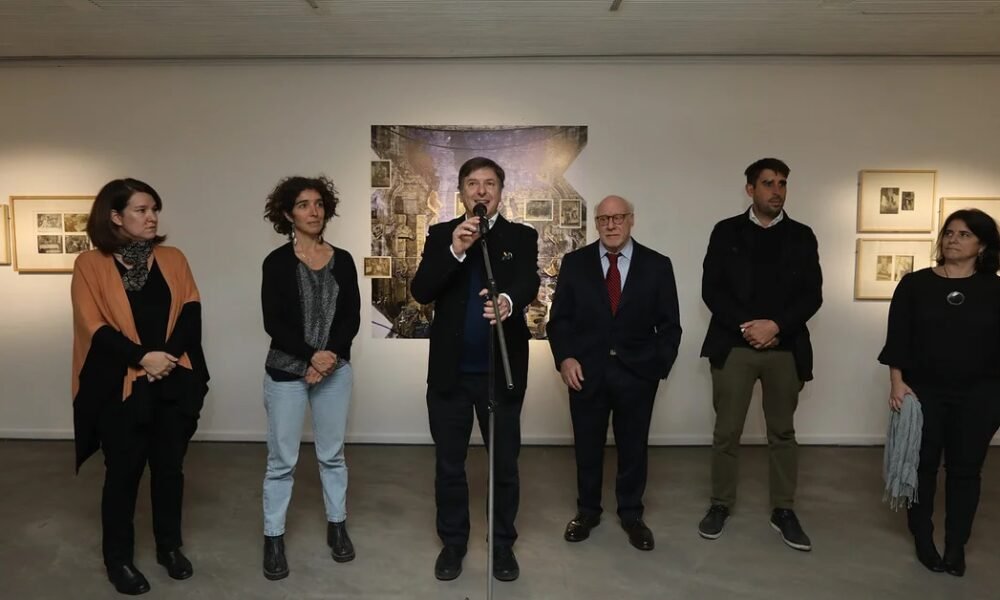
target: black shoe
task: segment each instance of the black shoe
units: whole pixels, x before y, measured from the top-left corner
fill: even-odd
[[[498,545],[493,547],[493,575],[497,580],[507,582],[516,580],[519,576],[519,566],[511,546],[502,546]]]
[[[346,521],[337,523],[333,522],[328,522],[327,537],[327,543],[331,550],[332,558],[337,562],[349,562],[355,558],[355,551],[353,545],[346,528]]]
[[[653,534],[640,518],[627,522],[622,520],[622,527],[628,534],[630,544],[637,549],[644,551],[650,551],[654,549],[655,545]]]
[[[176,580],[184,580],[190,578],[193,574],[193,566],[187,557],[177,548],[172,550],[157,550],[156,555],[157,562],[165,567],[169,576]]]
[[[789,509],[774,509],[770,521],[771,527],[779,532],[785,544],[794,549],[802,551],[810,551],[812,547],[810,539],[803,530],[793,510]]]
[[[283,540],[283,536],[265,536],[264,541],[263,566],[263,575],[269,580],[279,580],[287,577],[289,573]]]
[[[917,558],[926,568],[933,572],[945,572],[945,567],[932,539],[928,538],[919,538],[915,536],[914,539]]]
[[[129,595],[138,595],[146,593],[150,590],[150,586],[148,582],[141,572],[131,563],[112,566],[108,566],[107,571],[108,579],[119,593]]]
[[[564,536],[565,540],[571,542],[579,542],[588,538],[592,529],[599,525],[601,517],[597,516],[584,515],[583,513],[579,513],[567,524]]]
[[[714,540],[721,536],[724,528],[725,523],[730,514],[728,507],[720,504],[712,504],[704,517],[700,522],[698,527],[699,535],[705,539]]]
[[[964,546],[946,547],[943,559],[943,570],[952,575],[958,577],[964,576],[966,569]]]
[[[439,580],[448,581],[456,579],[462,573],[462,561],[466,553],[466,547],[454,545],[445,545],[437,557],[434,570],[435,577]]]

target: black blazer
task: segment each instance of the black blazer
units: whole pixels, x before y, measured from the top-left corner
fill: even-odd
[[[271,340],[270,347],[287,353],[309,362],[317,349],[305,343],[304,324],[296,272],[299,263],[291,241],[273,251],[264,259],[261,294],[264,327]],[[339,287],[336,310],[325,350],[333,351],[339,358],[349,360],[352,342],[360,327],[360,297],[356,267],[351,254],[342,248],[335,247],[332,270]]]
[[[713,230],[703,265],[702,296],[712,315],[700,355],[708,358],[713,366],[721,369],[732,347],[748,347],[739,330],[739,324],[756,319],[771,319],[778,325],[780,338],[793,352],[799,379],[806,382],[812,379],[813,354],[806,322],[817,312],[822,303],[822,280],[816,237],[808,226],[793,220],[785,213],[782,221],[774,227],[785,227],[783,245],[778,262],[780,302],[767,314],[753,314],[750,307],[754,293],[752,254],[754,228],[759,227],[750,221],[748,211],[719,222]]]
[[[411,292],[415,300],[422,304],[434,303],[434,316],[431,328],[427,384],[446,393],[457,380],[463,337],[470,269],[484,269],[481,247],[477,241],[468,251],[463,262],[456,260],[450,249],[453,230],[465,219],[461,217],[430,227],[421,261],[411,283]],[[508,294],[512,303],[512,315],[503,322],[506,343],[515,387],[511,394],[523,397],[527,380],[529,331],[523,314],[524,309],[536,298],[540,282],[537,267],[537,231],[529,226],[511,223],[499,215],[487,239],[498,292]],[[506,389],[497,349],[497,391]]]
[[[654,381],[667,377],[677,356],[682,331],[680,323],[676,283],[670,259],[632,239],[633,252],[617,313],[612,315],[600,255],[600,246],[596,241],[563,257],[552,304],[547,331],[557,371],[565,358],[576,358],[581,364],[585,380],[580,394],[587,395],[599,386],[612,349],[625,367],[639,377]]]

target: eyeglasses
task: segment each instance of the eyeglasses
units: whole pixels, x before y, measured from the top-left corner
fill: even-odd
[[[624,214],[604,215],[600,215],[595,218],[597,225],[603,227],[608,225],[609,221],[617,225],[621,225],[625,220],[629,216],[633,213],[622,213]]]

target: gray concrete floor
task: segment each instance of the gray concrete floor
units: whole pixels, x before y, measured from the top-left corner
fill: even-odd
[[[575,511],[573,450],[563,447],[526,447],[521,454],[522,494],[517,551],[522,577],[514,583],[495,583],[495,599],[729,599],[1000,598],[1000,481],[996,448],[986,469],[980,510],[968,551],[968,571],[965,578],[930,573],[916,562],[902,514],[894,514],[880,503],[881,448],[804,447],[802,451],[798,514],[815,547],[808,555],[786,548],[768,525],[766,449],[744,448],[740,504],[719,541],[699,539],[695,528],[706,507],[708,454],[707,448],[652,448],[645,520],[656,535],[657,549],[644,553],[631,548],[613,513],[613,449],[608,454],[605,502],[610,511],[588,541],[572,545],[561,539],[565,524]],[[261,576],[261,480],[266,452],[262,443],[194,443],[186,461],[185,550],[196,567],[193,579],[173,582],[155,562],[146,480],[137,511],[136,563],[152,583],[149,599],[397,599],[456,600],[485,598],[485,458],[482,449],[472,450],[469,463],[473,501],[473,534],[463,576],[452,582],[438,582],[432,575],[433,563],[440,546],[434,532],[433,448],[422,446],[350,446],[349,528],[359,557],[349,564],[333,563],[326,548],[321,493],[311,445],[304,445],[286,535],[291,576],[273,583]],[[0,441],[0,599],[110,598],[117,596],[104,575],[100,555],[99,497],[104,470],[97,456],[74,478],[70,442]]]

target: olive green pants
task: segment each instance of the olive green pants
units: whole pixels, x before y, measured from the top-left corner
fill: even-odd
[[[769,450],[769,468],[770,500],[773,508],[792,508],[797,485],[798,451],[794,427],[794,414],[803,383],[798,377],[792,352],[772,350],[760,351],[749,348],[733,348],[722,369],[712,368],[713,400],[716,418],[713,436],[712,465],[712,503],[731,507],[735,502],[739,474],[738,457],[741,437],[755,384],[759,379],[762,387],[762,406],[765,417]]]

